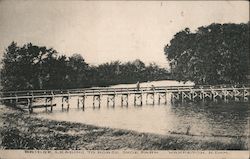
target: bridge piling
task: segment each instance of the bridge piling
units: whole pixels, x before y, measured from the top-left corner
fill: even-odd
[[[165,94],[165,103],[163,104],[167,105],[167,97],[168,93],[166,91]]]
[[[123,100],[124,102],[123,96],[122,94],[121,97],[121,106],[123,106]]]
[[[93,109],[95,109],[95,98],[97,97],[93,96]]]
[[[33,107],[32,109],[33,103],[33,98],[28,98],[28,107],[29,113],[33,113]]]
[[[107,96],[107,107],[109,107],[109,96]]]
[[[69,111],[70,104],[69,101],[69,96],[66,96],[65,100],[67,104],[67,111]]]
[[[81,97],[78,97],[77,100],[77,106],[78,110],[80,106],[80,99],[79,98]]]
[[[54,97],[52,97],[50,103],[50,107],[51,105],[50,110],[52,113],[53,109],[53,105]]]
[[[45,99],[45,104],[46,106],[48,104],[48,100],[50,99],[46,98]],[[46,113],[47,111],[48,113],[47,106],[45,108]]]
[[[137,98],[135,94],[134,96],[134,107],[136,104],[136,98]]]
[[[85,108],[85,96],[86,95],[82,96],[81,103],[82,101],[82,109],[84,112]]]
[[[62,105],[61,103],[62,111],[64,110],[64,97],[61,98],[61,101]]]

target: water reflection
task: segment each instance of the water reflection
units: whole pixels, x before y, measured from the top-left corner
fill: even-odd
[[[151,105],[133,106],[133,96],[129,96],[129,103],[128,107],[124,106],[122,108],[120,98],[116,98],[116,105],[114,108],[111,106],[107,107],[107,97],[103,96],[102,99],[101,108],[93,109],[93,98],[89,97],[85,100],[86,104],[85,111],[77,108],[77,98],[70,98],[70,108],[68,112],[66,111],[62,112],[61,105],[61,99],[59,98],[54,102],[58,105],[54,109],[53,113],[38,113],[36,116],[50,119],[77,122],[107,127],[124,129],[161,134],[167,134],[171,133],[195,135],[214,136],[237,136],[248,135],[249,125],[248,127],[249,111],[248,103],[195,103],[170,104],[170,94],[167,98],[167,105],[162,104],[160,105]],[[193,85],[193,83],[189,82],[185,84],[174,81],[165,80],[167,81],[160,81],[141,83],[141,87],[151,86],[152,84],[156,86]],[[135,87],[135,84],[127,84],[123,85],[111,86],[115,88],[124,87]],[[143,99],[143,103],[145,103],[146,96],[144,94]],[[35,110],[44,112],[43,108],[42,110]],[[152,104],[152,101],[148,102]]]
[[[100,109],[93,109],[91,103],[91,99],[88,99],[89,101],[84,111],[77,109],[77,100],[72,98],[70,102],[70,110],[62,112],[59,103],[53,113],[39,113],[37,116],[50,119],[84,123],[107,127],[124,129],[161,134],[167,134],[171,133],[195,135],[214,136],[238,136],[247,135],[249,118],[248,116],[249,112],[248,103],[225,103],[227,104],[219,103],[197,103],[171,104],[169,100],[167,105],[152,105],[134,106],[130,104],[129,107],[117,105],[114,108],[111,106],[102,105]],[[105,97],[103,103],[105,103]]]
[[[248,134],[247,130],[249,117],[248,116],[249,112],[248,103],[219,103],[221,104],[213,103],[195,103],[197,104],[191,103],[193,104],[186,104],[172,105],[172,110],[177,117],[178,115],[179,123],[183,123],[175,126],[177,130],[185,131],[183,130],[189,123],[191,126],[191,134],[203,135],[203,134],[211,136],[240,136]],[[185,125],[183,127],[180,125]]]

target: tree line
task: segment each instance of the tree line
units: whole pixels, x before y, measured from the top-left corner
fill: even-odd
[[[72,56],[68,57],[64,55],[60,55],[55,49],[42,46],[33,45],[31,42],[20,47],[13,41],[7,48],[4,53],[2,61],[2,67],[0,71],[1,75],[1,83],[3,91],[16,90],[52,89],[85,88],[95,86],[106,86],[123,83],[133,83],[145,81],[161,80],[170,78],[170,74],[166,68],[160,68],[156,63],[152,63],[147,66],[141,61],[137,59],[135,61],[123,63],[119,61],[114,61],[94,66],[88,64],[80,54],[73,54]]]
[[[213,85],[218,84],[245,84],[249,82],[250,69],[249,30],[249,21],[248,23],[236,24],[229,23],[223,24],[216,24],[214,23],[208,26],[200,26],[195,32],[191,32],[189,28],[187,28],[175,34],[173,38],[168,45],[165,46],[164,51],[167,58],[170,62],[171,72],[174,79],[181,81],[192,81],[196,84],[209,84]]]
[[[106,86],[123,83],[134,83],[138,82],[168,79],[174,79],[180,81],[192,81],[196,84],[208,84],[212,85],[221,84],[245,84],[249,82],[250,70],[249,29],[249,21],[248,23],[234,24],[231,23],[221,24],[214,23],[210,25],[199,27],[195,32],[191,32],[188,27],[175,34],[171,41],[164,48],[164,52],[170,64],[170,72],[164,68],[160,68],[157,64],[153,63],[147,66],[143,62],[139,60],[123,63],[119,61],[114,61],[94,66],[88,64],[80,54],[74,54],[69,57],[60,54],[52,48],[48,48],[44,46],[37,46],[30,43],[17,47],[17,43],[13,42],[8,46],[4,53],[2,61],[2,67],[0,71],[1,75],[1,84],[3,90],[16,90],[39,89],[56,89],[79,88],[98,86]]]

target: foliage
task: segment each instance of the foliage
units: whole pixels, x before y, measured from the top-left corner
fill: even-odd
[[[249,23],[247,24],[212,24],[208,26],[204,27],[199,27],[197,31],[193,33],[187,28],[177,33],[167,46],[165,46],[164,51],[167,58],[170,62],[171,70],[174,78],[180,81],[186,81],[190,80],[195,82],[197,84],[233,84],[246,83],[247,79],[246,75],[248,75],[249,63]]]
[[[11,90],[34,89],[43,88],[49,80],[50,75],[53,74],[53,69],[47,69],[54,64],[56,57],[56,51],[52,49],[48,49],[45,47],[41,47],[35,46],[30,43],[27,44],[22,47],[18,47],[16,43],[12,42],[4,54],[2,64],[3,62],[3,67],[1,70],[1,83],[4,90]]]
[[[30,43],[20,47],[14,42],[12,42],[5,51],[2,62],[1,77],[1,83],[3,87],[3,90],[17,90],[40,89],[55,89],[78,88],[97,86],[105,86],[122,83],[136,83],[137,81],[160,80],[169,78],[169,74],[167,70],[159,67],[155,64],[151,64],[147,67],[141,60],[136,60],[132,62],[121,63],[120,61],[114,61],[107,63],[101,64],[98,66],[89,66],[80,54],[74,54],[69,57],[62,55],[60,57],[55,49],[37,46]]]

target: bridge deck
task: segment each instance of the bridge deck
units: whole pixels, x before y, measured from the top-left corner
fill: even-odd
[[[135,88],[116,88],[104,87],[98,88],[84,89],[80,89],[58,90],[38,90],[22,91],[18,91],[0,92],[0,101],[6,100],[17,99],[39,98],[47,98],[62,97],[69,96],[67,97],[84,96],[90,96],[109,95],[113,95],[134,94],[143,94],[164,93],[170,93],[191,92],[212,92],[229,91],[233,91],[250,90],[250,86],[248,85],[235,86],[229,85],[223,85],[213,86],[207,85],[209,86],[169,86],[153,87],[155,88],[149,87],[141,87],[139,91]]]
[[[66,105],[66,110],[69,110],[70,106],[69,97],[78,97],[77,107],[83,110],[85,109],[85,99],[88,95],[93,97],[93,108],[95,108],[97,103],[99,109],[101,105],[101,100],[102,96],[107,96],[107,107],[112,103],[113,108],[116,104],[115,96],[121,96],[121,106],[128,106],[129,101],[128,99],[131,94],[134,98],[134,105],[143,106],[143,95],[146,95],[146,105],[149,99],[154,106],[155,102],[155,95],[158,95],[158,104],[160,104],[163,100],[166,105],[167,101],[167,96],[171,94],[171,100],[180,100],[182,101],[187,100],[191,101],[200,100],[210,100],[217,101],[218,99],[226,101],[231,100],[240,101],[238,100],[248,101],[250,94],[250,85],[220,85],[216,86],[172,86],[150,87],[142,87],[138,90],[135,88],[103,88],[80,89],[58,90],[42,90],[20,91],[0,92],[0,101],[7,101],[7,103],[23,110],[28,110],[31,114],[35,108],[45,108],[47,112],[49,106],[51,112],[56,105],[53,98],[61,98],[62,111]],[[43,99],[44,101],[38,103],[36,99]]]

